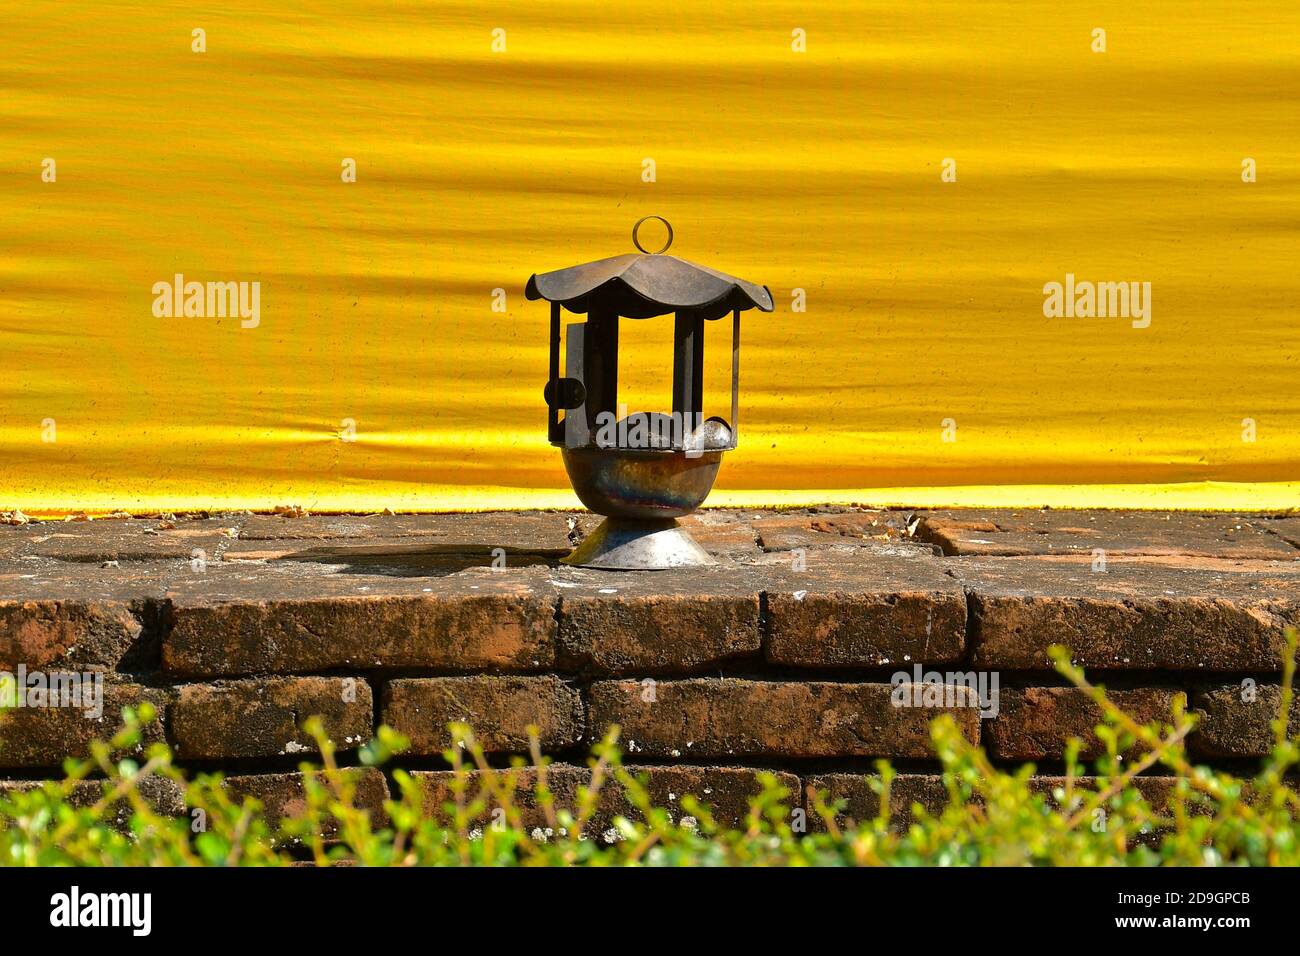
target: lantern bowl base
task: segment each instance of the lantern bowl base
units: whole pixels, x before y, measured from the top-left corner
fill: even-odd
[[[701,547],[675,519],[644,520],[608,517],[570,554],[561,561],[566,565],[615,570],[659,570],[683,567],[713,566],[719,563]]]
[[[689,452],[679,449],[633,449],[613,447],[587,446],[563,449],[562,457],[571,484],[582,503],[593,513],[625,519],[656,521],[684,516],[696,510],[708,496],[719,470],[724,449]]]

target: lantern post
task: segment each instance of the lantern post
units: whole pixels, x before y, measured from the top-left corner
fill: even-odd
[[[550,444],[560,448],[570,482],[583,505],[607,519],[563,562],[586,567],[631,570],[713,565],[715,561],[675,519],[697,510],[712,489],[724,453],[737,447],[740,312],[753,308],[770,313],[774,307],[769,289],[665,253],[673,242],[673,229],[663,217],[646,216],[633,226],[633,243],[639,251],[531,276],[525,297],[550,301],[549,377],[544,391]],[[641,411],[620,417],[618,398],[620,321],[650,319],[670,314],[674,317],[671,412]],[[732,317],[732,378],[730,418],[704,417],[704,343],[707,328],[725,316]],[[664,248],[649,253],[640,243],[639,229],[649,219],[661,221],[668,231]],[[562,310],[586,317],[562,327]]]

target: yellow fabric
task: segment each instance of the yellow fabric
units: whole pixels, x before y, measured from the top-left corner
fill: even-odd
[[[547,306],[522,298],[528,275],[628,250],[632,221],[655,212],[673,221],[678,255],[770,286],[778,312],[743,321],[740,449],[726,459],[712,504],[817,501],[1279,508],[1300,503],[1300,380],[1296,307],[1300,300],[1300,8],[1291,0],[1232,5],[1164,2],[829,2],[595,3],[234,0],[223,4],[1,2],[0,26],[0,509],[50,510],[302,506],[319,509],[456,508],[577,504],[544,434]],[[153,287],[179,273],[188,280],[261,282],[260,325],[248,329],[232,318],[155,318]],[[1078,280],[1151,282],[1151,320],[1044,317],[1043,285]],[[625,342],[624,372],[667,401],[668,335]],[[725,415],[726,322],[711,326],[706,352],[725,369],[709,399]],[[1244,159],[1256,161],[1257,183],[1242,182]],[[346,158],[356,160],[357,182],[341,181]],[[493,312],[493,289],[505,289],[506,313]],[[794,289],[806,291],[806,312],[792,312]],[[206,52],[192,52],[194,29],[205,30]],[[1094,52],[1093,28],[1105,29],[1106,52]],[[55,159],[55,182],[41,180],[44,159]],[[943,182],[944,159],[955,159],[956,182]]]

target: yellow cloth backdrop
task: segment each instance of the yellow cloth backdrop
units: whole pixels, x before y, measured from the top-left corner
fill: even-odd
[[[740,449],[726,459],[712,503],[868,502],[1278,508],[1300,504],[1300,7],[1292,0],[1247,3],[1101,2],[382,2],[378,0],[32,3],[0,1],[0,507],[32,511],[300,506],[317,509],[452,508],[577,504],[544,434],[547,306],[522,298],[529,274],[628,251],[632,221],[656,212],[676,227],[674,253],[770,286],[778,311],[743,321]],[[1152,283],[1151,320],[1044,317],[1044,283],[1077,280]],[[154,283],[186,280],[260,282],[260,321],[153,315]],[[668,319],[626,333],[626,388],[668,401]],[[710,326],[711,399],[725,413],[726,323]],[[356,183],[343,182],[344,160],[356,160]]]

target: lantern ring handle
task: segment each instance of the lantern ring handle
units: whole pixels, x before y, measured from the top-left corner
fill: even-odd
[[[666,252],[672,244],[674,237],[673,228],[666,218],[656,215],[649,215],[643,217],[636,222],[632,231],[633,242],[637,249],[644,254],[657,255]],[[640,244],[638,236],[639,229],[647,220],[657,220],[663,223],[667,230],[667,240],[662,248],[653,253],[646,249]]]

